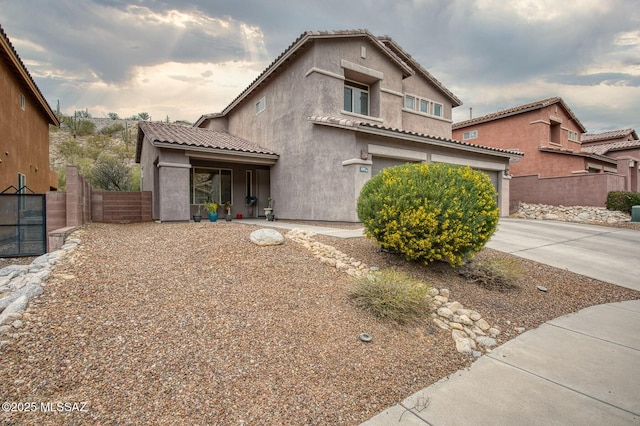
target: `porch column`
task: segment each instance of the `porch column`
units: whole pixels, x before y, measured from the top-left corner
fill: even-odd
[[[190,221],[189,181],[191,164],[164,162],[160,162],[157,164],[159,179],[158,183],[159,211],[158,217],[161,222],[170,221]]]

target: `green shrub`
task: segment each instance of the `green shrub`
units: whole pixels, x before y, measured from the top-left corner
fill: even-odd
[[[124,126],[119,123],[115,123],[109,126],[106,126],[99,132],[104,135],[111,136],[124,130]]]
[[[455,267],[470,258],[484,246],[495,230],[499,216],[496,200],[496,192],[487,174],[470,168],[441,164],[422,163],[386,168],[367,182],[362,189],[357,205],[358,217],[364,225],[367,237],[375,240],[384,248],[398,251],[408,260],[420,261],[427,264],[437,260],[445,260]]]
[[[394,270],[381,270],[360,277],[348,291],[349,296],[356,306],[371,312],[374,316],[401,324],[407,324],[418,320],[429,314],[429,301],[427,297],[430,289],[429,285],[421,281],[412,279],[405,273]]]
[[[517,282],[525,272],[517,260],[509,258],[484,258],[482,259],[475,259],[456,270],[459,274],[484,287],[492,290],[505,291],[514,289],[519,287]]]
[[[608,193],[606,204],[607,209],[612,210],[625,212],[631,214],[632,206],[640,205],[640,192],[620,191],[612,191]]]

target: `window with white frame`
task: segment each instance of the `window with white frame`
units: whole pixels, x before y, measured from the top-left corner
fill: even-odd
[[[256,114],[257,114],[265,110],[266,108],[266,99],[267,98],[263,97],[259,99],[255,106],[256,110]]]
[[[406,109],[415,109],[415,97],[409,95],[405,95],[405,98],[404,105]]]
[[[405,109],[419,112],[425,114],[441,117],[443,116],[443,105],[439,103],[426,99],[411,95],[405,94],[404,101],[404,107]]]
[[[203,204],[212,201],[223,204],[229,201],[233,204],[232,193],[232,170],[228,169],[209,168],[201,167],[193,167],[190,181],[191,197],[191,204]]]
[[[18,193],[22,194],[26,194],[26,175],[25,175],[22,173],[18,173]]]
[[[24,95],[22,94],[20,94],[20,108],[23,110],[27,109],[26,108],[26,100]]]
[[[474,139],[478,137],[478,131],[476,130],[471,130],[473,131],[464,132],[463,135],[463,140]]]
[[[579,141],[578,137],[578,133],[570,130],[568,132],[568,140],[571,141],[577,142]]]
[[[344,87],[344,110],[350,112],[362,115],[369,115],[369,86],[361,84],[351,81],[345,80]]]

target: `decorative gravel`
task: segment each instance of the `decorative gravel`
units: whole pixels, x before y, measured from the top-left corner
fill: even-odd
[[[423,323],[402,327],[384,323],[353,307],[344,292],[352,277],[320,262],[298,243],[287,239],[284,245],[260,247],[249,242],[249,234],[257,228],[235,222],[119,225],[93,224],[79,231],[82,243],[71,255],[59,261],[41,296],[33,300],[23,317],[24,327],[0,353],[0,400],[12,402],[36,402],[37,412],[0,413],[5,424],[68,424],[321,425],[357,425],[413,393],[470,364],[475,358],[457,353],[450,334],[433,326],[428,318]],[[534,328],[545,321],[591,305],[638,298],[639,293],[521,259],[525,271],[519,291],[505,293],[490,291],[469,283],[445,265],[407,265],[395,255],[379,252],[375,244],[363,238],[345,240],[316,236],[317,240],[335,247],[370,266],[399,268],[436,286],[450,288],[451,298],[478,312],[501,329],[499,344],[517,335],[516,327]],[[87,403],[82,412],[41,413],[41,402],[57,407],[56,402]],[[480,256],[509,256],[486,249]],[[374,338],[369,344],[358,339],[363,332]],[[548,290],[545,294],[535,288],[543,284]]]

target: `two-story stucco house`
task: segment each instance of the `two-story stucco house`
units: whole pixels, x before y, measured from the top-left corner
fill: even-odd
[[[513,177],[510,187],[510,198],[512,202],[522,201],[532,203],[604,206],[608,191],[625,189],[626,179],[619,173],[618,159],[595,152],[583,149],[581,138],[586,129],[561,97],[553,97],[463,121],[453,124],[453,137],[465,141],[511,150],[517,150],[525,154],[522,160],[511,165],[510,170]]]
[[[57,174],[49,167],[49,124],[60,126],[59,121],[42,94],[4,31],[0,25],[0,133],[2,137],[0,141],[0,191],[10,188],[10,192],[15,192],[11,187],[25,191],[29,190],[41,194],[58,188]]]
[[[249,86],[220,113],[203,115],[192,128],[156,123],[140,123],[136,160],[142,166],[144,190],[152,190],[154,195],[154,218],[162,221],[188,220],[196,205],[210,199],[220,202],[232,201],[232,215],[241,214],[245,217],[260,216],[272,196],[275,217],[287,219],[342,221],[357,221],[356,204],[361,189],[365,182],[384,167],[409,162],[443,162],[474,167],[489,174],[499,192],[499,202],[506,215],[508,210],[509,163],[511,159],[520,159],[521,153],[452,140],[451,111],[462,102],[389,37],[376,37],[366,30],[339,31],[305,32],[266,68]],[[249,207],[245,201],[248,196],[257,196],[257,205]]]

